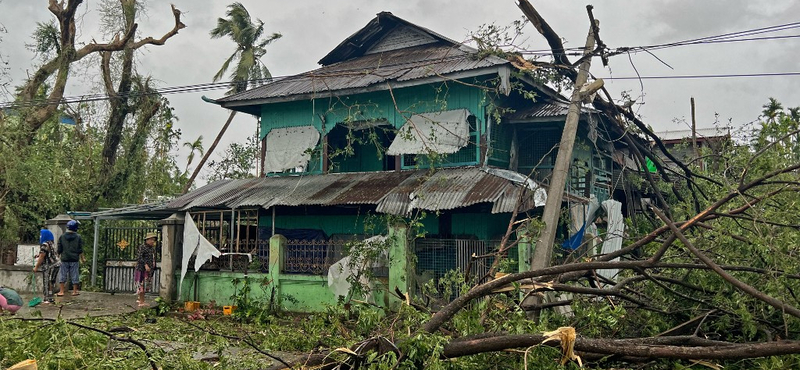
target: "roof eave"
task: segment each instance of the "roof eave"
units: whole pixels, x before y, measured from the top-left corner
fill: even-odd
[[[222,107],[234,110],[244,111],[246,107],[258,107],[264,104],[269,104],[317,99],[351,95],[418,86],[437,82],[446,81],[497,74],[500,75],[504,71],[508,70],[509,67],[505,65],[499,65],[495,66],[487,67],[466,71],[462,71],[443,75],[439,75],[418,79],[406,81],[385,81],[364,87],[307,93],[242,101],[233,101],[219,102]]]

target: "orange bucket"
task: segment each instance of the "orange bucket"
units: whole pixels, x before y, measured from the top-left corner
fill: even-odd
[[[200,302],[196,301],[186,301],[185,304],[185,311],[188,312],[192,312],[198,310],[200,307]]]
[[[232,315],[232,313],[236,310],[237,306],[223,306],[223,315]]]

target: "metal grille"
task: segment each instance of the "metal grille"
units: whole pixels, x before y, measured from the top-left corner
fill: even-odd
[[[286,245],[284,257],[283,268],[283,273],[318,275],[325,275],[331,265],[343,257],[343,252],[345,243],[332,240],[320,240],[288,240]]]
[[[98,265],[103,266],[103,289],[108,292],[135,292],[136,286],[134,279],[134,273],[138,248],[144,241],[144,237],[147,233],[154,232],[158,234],[158,228],[154,226],[146,226],[144,227],[108,227],[102,230],[102,243],[98,255]],[[156,268],[153,273],[153,278],[147,288],[147,293],[157,293],[159,289],[159,278],[160,268]],[[156,261],[161,262],[161,241],[157,239],[155,250]]]
[[[121,260],[135,260],[138,246],[144,242],[144,236],[148,233],[158,233],[159,229],[154,226],[150,227],[114,227],[104,228],[103,245],[104,255],[100,256],[104,261]],[[156,241],[156,259],[160,262],[161,256],[160,240]]]
[[[518,152],[518,165],[520,169],[531,171],[534,167],[541,168],[550,168],[554,165],[558,150],[557,146],[560,141],[560,137],[561,133],[560,129],[550,128],[535,130],[525,130],[520,132],[520,143],[525,143],[525,145],[519,145]]]
[[[104,290],[107,292],[123,292],[130,293],[136,291],[137,285],[134,280],[135,262],[123,262],[112,266],[107,266],[104,276]],[[155,294],[159,292],[160,280],[160,268],[155,268],[153,272],[152,278],[146,286],[146,293],[151,293]]]
[[[417,259],[417,264],[416,268],[419,282],[423,284],[432,280],[437,284],[448,271],[455,270],[468,274],[468,278],[474,282],[476,278],[483,280],[492,264],[494,258],[485,258],[474,261],[470,257],[474,254],[479,256],[487,254],[494,250],[499,243],[498,241],[486,241],[462,239],[426,239],[415,240],[415,252]]]

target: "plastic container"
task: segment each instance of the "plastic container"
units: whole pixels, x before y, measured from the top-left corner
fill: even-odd
[[[232,313],[236,310],[237,306],[223,306],[223,315],[232,315]]]
[[[198,301],[185,301],[185,307],[184,307],[186,312],[193,312],[199,309],[200,307],[200,302]]]

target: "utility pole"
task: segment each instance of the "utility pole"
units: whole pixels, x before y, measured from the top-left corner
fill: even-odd
[[[697,145],[696,125],[695,104],[695,100],[691,96],[690,101],[691,108],[692,134],[693,160],[695,160],[699,157],[699,153]]]
[[[548,267],[552,258],[553,246],[565,187],[570,165],[580,114],[581,103],[584,99],[602,86],[602,80],[597,80],[589,86],[584,86],[587,81],[591,58],[586,56],[592,53],[595,43],[595,28],[599,29],[599,21],[594,25],[590,25],[590,30],[586,42],[584,53],[585,60],[580,64],[557,155],[553,170],[546,202],[542,218],[545,224],[545,228],[537,241],[530,266],[532,271]]]

